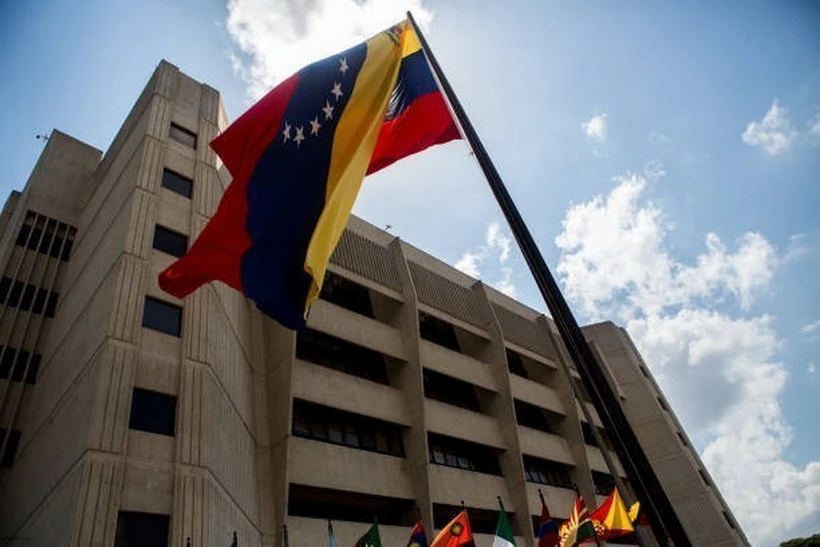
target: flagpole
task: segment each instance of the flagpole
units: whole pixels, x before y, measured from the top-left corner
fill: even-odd
[[[422,49],[461,130],[476,158],[521,250],[564,343],[607,430],[615,442],[617,452],[636,488],[639,498],[646,504],[654,534],[661,546],[670,538],[677,547],[689,547],[691,544],[673,508],[627,420],[616,395],[612,391],[583,334],[572,314],[529,231],[494,165],[413,17],[408,10],[407,15],[419,39]]]

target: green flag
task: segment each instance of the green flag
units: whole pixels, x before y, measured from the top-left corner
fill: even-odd
[[[493,547],[515,547],[515,543],[511,527],[502,503],[500,499],[499,500],[500,509],[499,512]]]
[[[355,547],[381,547],[381,543],[377,525],[373,524],[367,532],[356,542]]]

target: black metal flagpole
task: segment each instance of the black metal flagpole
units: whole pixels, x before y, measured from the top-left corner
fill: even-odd
[[[616,450],[632,481],[639,499],[646,507],[654,534],[661,546],[671,539],[676,547],[689,547],[691,544],[673,508],[638,441],[621,407],[616,394],[611,389],[584,336],[520,214],[487,152],[433,54],[411,13],[406,13],[418,36],[421,46],[458,123],[483,172],[492,191],[511,229],[571,357],[601,419],[614,443]]]

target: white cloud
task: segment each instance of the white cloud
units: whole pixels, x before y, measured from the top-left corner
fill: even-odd
[[[481,276],[481,267],[487,260],[494,258],[498,265],[503,265],[509,259],[512,248],[513,240],[504,230],[499,222],[494,221],[488,225],[484,244],[477,249],[464,252],[459,260],[454,264],[455,268],[477,279]],[[512,269],[508,267],[501,268],[502,278],[496,282],[490,284],[500,291],[515,299],[517,290],[512,281]]]
[[[807,134],[812,137],[820,137],[820,114],[817,114],[808,124]]]
[[[817,373],[816,372],[816,366],[814,362],[809,362],[807,365],[807,371],[811,374]]]
[[[806,334],[812,334],[820,332],[820,319],[811,323],[804,325],[801,329],[802,332]]]
[[[706,238],[704,250],[689,265],[673,257],[664,240],[672,228],[660,208],[646,200],[644,193],[649,183],[646,177],[632,174],[616,178],[612,192],[569,208],[556,242],[562,254],[557,268],[569,297],[592,319],[608,318],[624,323],[690,434],[707,440],[701,456],[746,532],[757,545],[772,544],[807,524],[820,525],[820,462],[811,462],[802,469],[783,459],[791,438],[791,428],[782,416],[781,401],[787,376],[786,367],[775,359],[781,342],[774,328],[774,319],[767,315],[749,316],[749,310],[758,295],[766,291],[777,270],[785,261],[761,234],[749,231],[730,249],[712,232]],[[778,518],[772,518],[771,507],[777,507]],[[736,306],[737,315],[722,311]]]
[[[421,0],[228,0],[227,30],[241,52],[239,56],[232,53],[231,60],[235,70],[247,83],[249,97],[255,99],[305,65],[352,46],[404,19],[406,10],[411,10],[418,23],[425,27],[433,17],[432,12],[423,6]]]
[[[788,150],[797,136],[797,131],[792,128],[787,115],[788,110],[781,106],[776,98],[770,108],[761,120],[750,122],[742,135],[742,141],[749,146],[758,146],[771,155],[778,155]]]
[[[606,141],[607,135],[607,125],[606,114],[599,114],[582,123],[581,127],[588,139],[602,142]]]

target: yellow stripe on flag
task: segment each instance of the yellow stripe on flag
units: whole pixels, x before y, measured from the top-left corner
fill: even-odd
[[[334,135],[326,192],[326,201],[309,244],[304,265],[305,271],[313,278],[305,304],[305,314],[313,301],[318,297],[329,259],[347,223],[353,206],[371,159],[384,118],[390,96],[396,81],[402,56],[406,48],[406,40],[409,35],[418,42],[413,32],[407,33],[409,23],[404,21],[401,42],[397,44],[383,32],[368,40],[366,57]]]

